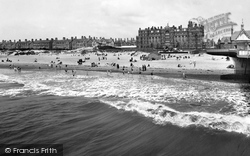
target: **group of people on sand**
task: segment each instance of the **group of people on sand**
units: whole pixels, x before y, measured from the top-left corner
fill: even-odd
[[[21,72],[21,67],[18,66],[18,67],[15,66],[10,64],[9,67],[11,70],[13,68],[15,72]]]

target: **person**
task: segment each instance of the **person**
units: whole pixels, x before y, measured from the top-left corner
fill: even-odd
[[[21,68],[19,67],[17,67],[18,72],[21,72]]]
[[[74,76],[76,75],[76,71],[72,70],[73,77]]]
[[[18,71],[17,67],[13,66],[15,67],[13,68],[15,72]]]
[[[187,74],[183,73],[183,79],[186,79],[186,75]]]

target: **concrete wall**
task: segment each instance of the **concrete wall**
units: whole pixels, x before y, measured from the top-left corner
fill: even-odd
[[[244,74],[250,74],[250,57],[249,59],[239,58],[232,58],[235,64],[235,74],[241,74],[239,75]]]

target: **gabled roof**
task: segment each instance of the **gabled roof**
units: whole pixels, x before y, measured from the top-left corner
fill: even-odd
[[[235,31],[232,36],[231,38],[232,40],[236,40],[239,36],[240,35],[244,33],[249,39],[250,37],[250,30],[243,30],[239,31]]]

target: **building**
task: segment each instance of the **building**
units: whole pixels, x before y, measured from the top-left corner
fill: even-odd
[[[24,41],[18,40],[20,41],[16,42],[16,49],[22,50],[26,50],[31,49],[31,48],[30,44],[31,46],[31,42],[26,39]]]
[[[52,43],[53,50],[67,50],[71,49],[71,40],[67,39],[66,39],[64,36],[62,40],[58,40],[56,37],[55,40],[52,39],[53,42]]]
[[[48,38],[45,40],[41,40],[43,39],[38,40],[36,39],[37,40],[33,41],[32,47],[31,45],[31,49],[35,49],[40,50],[40,49],[47,50],[51,50],[52,48],[52,44],[53,40],[49,40]]]
[[[231,37],[222,37],[222,39],[219,39],[217,44],[217,48],[222,49],[229,49],[233,48],[232,43]]]
[[[49,41],[48,37],[46,40],[38,39],[40,40],[34,39],[21,41],[20,38],[17,42],[15,41],[8,41],[2,40],[2,42],[0,42],[0,49],[5,50],[29,50],[33,49],[40,50],[67,50],[76,49],[84,47],[96,47],[100,45],[108,46],[112,47],[117,46],[112,38],[108,39],[106,39],[102,37],[98,38],[89,36],[87,39],[84,35],[80,38],[75,37],[71,37],[71,39],[68,39],[64,37],[60,40],[51,38]],[[124,40],[126,39],[119,41],[119,46],[130,46],[135,45],[135,41],[134,39],[128,40],[130,39]],[[132,47],[127,47],[130,48]]]
[[[136,40],[137,47],[138,49],[143,50],[155,49],[164,48],[165,40],[165,34],[167,30],[163,28],[162,29],[162,25],[161,27],[156,27],[146,28],[143,30],[140,28],[139,27],[138,36],[136,38],[137,42]]]
[[[17,49],[16,46],[16,41],[14,41],[14,42],[10,40],[8,41],[3,40],[2,43],[1,49],[6,50],[13,50]]]
[[[112,41],[114,41],[114,46],[120,46],[118,47],[125,46],[135,46],[136,44],[136,40],[134,38],[128,39],[130,38],[124,39],[119,38],[119,39],[116,38]]]
[[[179,49],[196,49],[203,48],[204,27],[205,26],[195,24],[189,21],[188,26],[187,28],[182,28],[182,26],[177,27],[173,26],[171,27],[167,26],[163,28],[162,26],[160,27],[153,27],[149,28],[149,27],[143,30],[140,27],[136,39],[137,48],[141,50],[164,49],[178,48]]]
[[[174,25],[170,30],[170,45],[173,47],[180,49],[199,49],[203,48],[204,27],[205,26],[194,24],[193,22],[189,21],[188,26],[187,28],[182,28],[182,26],[179,26],[177,29]]]
[[[92,45],[93,47],[102,46],[112,46],[116,45],[114,44],[114,40],[112,38],[108,39],[102,38],[97,39],[99,38],[95,38],[93,41]]]
[[[72,43],[72,49],[76,49],[84,47],[88,47],[88,39],[84,36],[82,36],[82,37],[78,39],[77,37],[73,38],[74,37],[71,37]]]
[[[235,31],[232,36],[231,38],[232,42],[232,46],[236,49],[241,50],[250,50],[250,30],[245,30],[244,28],[244,24],[242,20],[241,29],[240,31]]]

